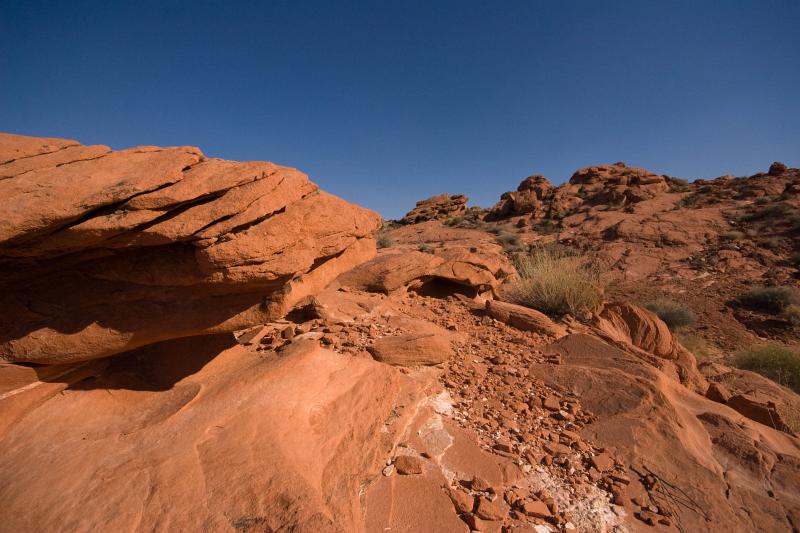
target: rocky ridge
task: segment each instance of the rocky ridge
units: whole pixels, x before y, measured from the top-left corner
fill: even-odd
[[[651,278],[635,271],[653,240],[612,236],[607,224],[654,220],[694,193],[674,191],[674,180],[618,165],[579,171],[572,186],[589,200],[557,220],[561,234],[533,231],[538,210],[467,229],[440,218],[383,229],[391,245],[375,252],[376,215],[318,191],[300,172],[270,164],[206,160],[195,148],[111,150],[59,140],[0,136],[1,185],[17,196],[1,246],[1,281],[8,291],[0,379],[0,491],[6,513],[0,531],[113,529],[118,530],[293,531],[613,532],[634,531],[795,531],[800,523],[800,441],[776,414],[778,402],[793,398],[791,392],[755,374],[696,358],[655,314],[614,296],[584,316],[554,318],[498,299],[515,271],[500,236],[485,229],[515,227],[525,245],[556,241],[590,250],[625,244],[631,263],[607,261],[620,283]],[[689,250],[708,250],[706,240],[687,242],[659,259],[672,266]],[[717,206],[698,219],[727,220]],[[776,167],[768,180],[795,171]],[[225,304],[239,297],[249,311]],[[552,202],[552,190],[536,200]],[[73,151],[95,154],[83,161]]]

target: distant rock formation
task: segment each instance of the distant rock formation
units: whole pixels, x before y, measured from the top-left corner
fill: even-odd
[[[466,212],[467,208],[468,197],[464,195],[450,195],[446,194],[437,195],[417,202],[416,207],[406,214],[401,221],[403,224],[411,224],[433,220],[445,220],[462,214]]]
[[[380,223],[379,215],[323,192],[300,171],[266,162],[237,162],[205,157],[197,147],[140,147],[116,152],[105,146],[84,146],[74,141],[0,134],[0,195],[5,203],[0,228],[0,359],[41,363],[60,363],[97,358],[171,338],[240,329],[283,315],[291,305],[376,253],[372,235]]]
[[[645,169],[626,166],[622,161],[611,165],[602,165],[583,168],[575,172],[568,183],[555,188],[544,176],[536,175],[526,178],[519,186],[517,191],[504,193],[499,201],[488,213],[487,220],[499,220],[516,216],[529,215],[534,219],[563,217],[576,211],[584,205],[607,205],[619,208],[653,198],[657,193],[670,191],[669,179],[665,176],[655,174]]]

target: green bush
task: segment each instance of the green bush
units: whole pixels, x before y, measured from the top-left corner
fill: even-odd
[[[418,247],[418,251],[426,253],[430,253],[432,252],[432,248],[426,243],[421,243]]]
[[[758,373],[800,394],[800,353],[788,348],[777,346],[760,346],[738,352],[734,357],[734,363],[736,367]]]
[[[750,309],[775,314],[780,314],[784,309],[790,305],[800,305],[800,293],[792,287],[784,286],[775,286],[771,287],[759,287],[752,289],[741,295],[738,299],[739,303],[743,306]]]
[[[580,256],[558,247],[542,247],[534,250],[529,254],[519,256],[516,260],[518,276],[504,287],[503,295],[506,300],[535,309],[550,315],[577,314],[594,308],[601,302],[603,294],[603,285],[599,269],[588,263]]]
[[[670,330],[675,330],[692,325],[696,319],[695,313],[690,309],[675,301],[665,298],[661,298],[644,304],[643,307],[656,314],[660,319],[666,323]]]

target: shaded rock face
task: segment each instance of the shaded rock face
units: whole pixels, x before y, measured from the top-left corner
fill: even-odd
[[[655,174],[645,169],[626,166],[623,162],[612,165],[603,165],[588,167],[576,171],[567,183],[555,188],[545,177],[537,175],[526,178],[519,186],[517,191],[504,193],[498,203],[492,208],[487,216],[487,220],[499,220],[516,216],[529,215],[533,220],[545,218],[562,217],[572,213],[584,206],[605,205],[620,207],[653,198],[659,193],[666,192],[670,189],[667,177]]]
[[[0,358],[12,361],[59,363],[98,358],[166,339],[239,329],[281,316],[292,304],[320,289],[341,273],[372,257],[376,251],[372,235],[380,223],[380,216],[323,192],[300,171],[266,162],[236,162],[204,157],[199,149],[191,147],[141,147],[115,152],[104,146],[83,146],[73,141],[35,138],[1,134],[0,139],[0,191],[5,207],[0,229]]]
[[[503,193],[498,203],[492,209],[488,215],[489,220],[497,220],[515,216],[530,214],[535,218],[540,218],[546,215],[549,208],[548,202],[551,198],[555,188],[544,176],[535,175],[527,178],[521,182],[516,191]]]
[[[461,293],[472,297],[480,295],[492,296],[504,279],[514,272],[514,268],[492,236],[481,231],[449,227],[436,220],[422,223],[404,226],[388,232],[395,242],[393,247],[381,249],[375,258],[342,275],[338,280],[342,285],[361,290],[389,293],[399,290],[411,289],[422,293],[442,296],[448,293]]]
[[[406,214],[401,221],[403,224],[413,224],[433,220],[446,220],[452,217],[460,215],[466,212],[467,208],[468,197],[464,195],[450,195],[446,194],[437,195],[424,200],[418,201],[415,208]]]

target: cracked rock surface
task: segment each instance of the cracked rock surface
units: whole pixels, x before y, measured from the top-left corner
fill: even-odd
[[[239,329],[280,316],[294,303],[322,287],[341,273],[375,255],[372,235],[380,223],[379,215],[321,191],[298,170],[265,162],[237,162],[205,157],[197,147],[141,147],[117,151],[104,146],[83,146],[73,141],[0,134],[0,193],[6,206],[0,225],[0,359],[20,362],[63,363],[102,357],[166,339]]]

